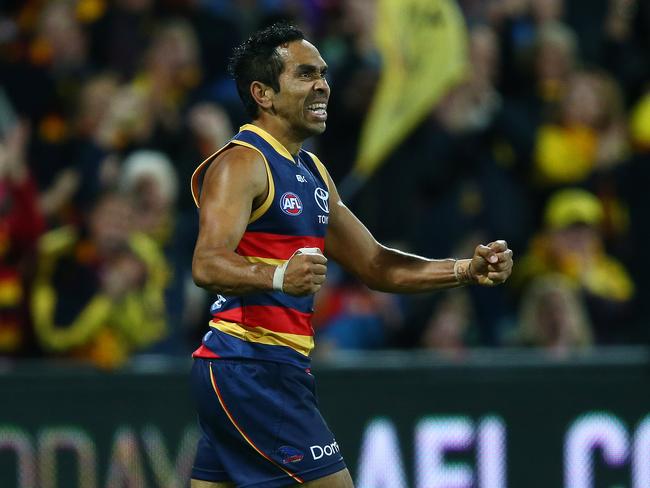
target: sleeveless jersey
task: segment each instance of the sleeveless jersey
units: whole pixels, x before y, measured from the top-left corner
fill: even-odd
[[[237,253],[249,261],[280,265],[290,258],[297,249],[305,247],[318,248],[323,252],[329,211],[328,200],[328,182],[326,170],[316,156],[302,149],[294,158],[283,145],[261,128],[250,124],[240,127],[240,132],[226,145],[199,165],[192,177],[192,194],[197,205],[203,171],[216,156],[233,145],[241,145],[257,151],[264,159],[268,181],[268,195],[262,204],[252,212],[246,229],[236,249]],[[304,367],[309,367],[309,356],[314,344],[311,319],[314,296],[296,297],[279,292],[265,292],[240,296],[217,296],[211,307],[210,331],[203,337],[202,345],[194,352],[193,357],[214,358],[248,358],[285,362]]]

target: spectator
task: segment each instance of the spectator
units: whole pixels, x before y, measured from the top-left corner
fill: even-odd
[[[593,71],[579,71],[570,78],[560,106],[559,123],[543,125],[539,128],[535,153],[535,162],[538,179],[542,185],[553,186],[565,184],[574,184],[586,181],[593,172],[598,171],[604,172],[625,161],[628,152],[622,97],[615,81],[605,73]]]
[[[422,346],[428,349],[434,350],[447,355],[456,356],[460,355],[472,342],[471,335],[474,321],[472,303],[466,290],[453,290],[444,293],[438,301],[433,313],[427,321],[421,341]]]
[[[31,307],[36,335],[43,349],[54,355],[82,360],[103,368],[116,368],[125,363],[131,354],[150,346],[164,337],[167,330],[163,294],[168,278],[167,265],[157,245],[146,236],[133,230],[130,224],[133,212],[128,200],[117,194],[104,194],[97,202],[90,215],[84,234],[71,227],[60,228],[44,235],[39,244],[38,268],[31,303]]]
[[[198,87],[201,80],[201,72],[199,46],[196,36],[190,25],[184,21],[176,19],[164,24],[155,35],[144,59],[142,68],[131,83],[134,97],[142,102],[145,112],[138,111],[138,117],[148,118],[148,130],[140,134],[131,143],[152,144],[170,154],[175,154],[182,125],[182,111],[190,100],[191,91]]]
[[[38,207],[38,194],[34,183],[29,174],[25,158],[26,146],[29,134],[26,124],[20,123],[10,128],[0,141],[0,354],[16,354],[29,352],[30,340],[28,323],[27,302],[29,292],[30,262],[32,262],[37,238],[44,231],[44,221]]]
[[[650,287],[643,278],[650,272],[643,256],[650,243],[647,221],[650,146],[648,84],[650,73],[650,2],[635,0],[572,2],[561,0],[459,0],[469,27],[467,75],[394,152],[348,203],[381,241],[399,241],[417,253],[453,255],[465,240],[488,234],[504,236],[515,251],[531,244],[527,260],[545,273],[560,273],[574,283],[592,321],[594,343],[638,341],[636,333],[650,318]],[[360,133],[382,73],[382,61],[375,42],[376,0],[266,1],[41,0],[24,2],[14,0],[2,8],[0,35],[0,84],[18,115],[32,128],[23,147],[27,180],[1,177],[5,221],[34,224],[28,234],[8,238],[12,244],[2,261],[23,282],[22,297],[29,296],[30,253],[41,230],[66,225],[74,242],[89,242],[87,231],[71,231],[85,222],[84,209],[92,207],[98,195],[124,188],[140,208],[133,220],[162,246],[173,275],[165,290],[167,318],[173,325],[164,344],[183,344],[178,334],[204,322],[206,293],[193,286],[188,274],[198,219],[192,198],[185,186],[196,165],[227,141],[244,115],[234,87],[225,70],[232,47],[261,25],[282,16],[307,29],[326,59],[332,93],[328,106],[328,131],[307,143],[316,146],[335,181],[341,182],[356,160]],[[399,304],[406,318],[398,329],[392,329],[384,314],[346,313],[390,306],[351,283],[332,287],[333,298],[323,305],[339,303],[340,317],[378,331],[377,336],[336,334],[328,327],[333,339],[375,345],[416,347],[431,314],[431,302],[422,307],[412,298]],[[469,293],[473,314],[470,344],[500,345],[525,296],[530,273],[522,268],[519,293],[512,296],[504,289],[476,289]],[[544,206],[554,192],[569,185],[583,187],[597,196],[603,216],[586,223],[553,226],[544,220]],[[144,150],[166,157],[168,162],[145,169],[131,163]],[[0,135],[5,153],[9,151],[12,117],[6,117],[0,99]],[[20,315],[20,329],[29,330],[29,318],[7,302],[7,317]],[[29,349],[29,335],[20,334],[18,350]],[[574,256],[598,255],[595,267]],[[612,274],[612,280],[594,279],[601,268]],[[177,197],[168,183],[176,173]],[[30,205],[9,205],[24,196]],[[64,253],[56,263],[76,260]],[[158,342],[157,351],[172,351]],[[623,322],[638,324],[624,331]],[[560,252],[549,251],[558,240]],[[579,243],[592,251],[573,249]]]
[[[168,157],[159,151],[139,150],[130,154],[123,162],[120,178],[120,189],[131,202],[136,210],[133,217],[133,227],[153,240],[163,250],[171,272],[171,278],[165,291],[165,304],[170,323],[169,334],[166,340],[155,349],[169,353],[186,352],[183,348],[183,338],[184,332],[181,325],[184,315],[186,290],[191,279],[186,263],[191,261],[191,252],[183,248],[185,241],[180,234],[180,230],[176,204],[178,191],[178,181],[174,167]]]
[[[140,150],[130,154],[124,161],[121,173],[120,190],[132,200],[135,210],[133,220],[134,227],[154,240],[163,248],[169,243],[173,232],[175,215],[174,210],[178,192],[178,185],[175,171],[170,160],[163,153],[147,150]]]
[[[575,349],[583,349],[592,345],[593,341],[591,324],[579,290],[567,277],[559,274],[547,274],[533,281],[527,289],[522,299],[519,316],[519,327],[516,333],[516,343],[525,346],[544,348],[559,356],[565,355]]]
[[[71,142],[74,134],[72,119],[84,81],[92,74],[93,67],[88,55],[88,39],[76,15],[73,2],[65,1],[47,3],[40,13],[39,20],[30,48],[30,62],[35,80],[17,88],[24,97],[35,99],[31,114],[35,129],[30,158],[32,169],[41,191],[41,208],[50,223],[67,222],[68,205],[79,184],[79,176],[75,169],[74,161],[71,157]]]
[[[601,229],[604,214],[601,202],[592,194],[584,190],[569,188],[553,194],[547,204],[544,216],[545,228],[534,237],[529,250],[525,257],[519,261],[515,281],[521,287],[529,285],[533,279],[556,273],[562,275],[578,288],[586,301],[590,319],[594,326],[595,342],[602,344],[621,342],[629,338],[630,331],[626,329],[629,319],[630,308],[635,288],[629,274],[619,261],[606,253]]]
[[[115,187],[119,176],[119,160],[114,142],[118,128],[115,105],[117,105],[120,86],[116,77],[108,72],[90,78],[82,88],[74,122],[75,158],[75,171],[77,175],[77,186],[64,198],[74,198],[77,208],[83,208],[92,203],[98,194],[106,189]]]

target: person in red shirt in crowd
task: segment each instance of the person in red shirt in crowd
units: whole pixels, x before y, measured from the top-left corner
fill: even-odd
[[[45,223],[38,206],[38,194],[25,162],[25,149],[29,134],[28,127],[22,123],[17,123],[0,136],[0,354],[14,355],[27,352],[29,348],[28,319],[26,307],[29,267],[38,236],[44,231]]]

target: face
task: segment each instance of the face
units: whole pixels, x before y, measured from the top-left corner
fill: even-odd
[[[563,104],[563,117],[565,122],[569,124],[579,124],[594,128],[602,117],[602,103],[599,97],[596,81],[591,77],[587,75],[575,75],[569,82],[566,95]]]
[[[93,240],[97,245],[101,253],[110,253],[119,250],[124,247],[132,230],[131,224],[133,215],[131,206],[128,200],[116,195],[105,196],[101,202],[97,204],[91,215],[89,225]]]
[[[330,93],[330,89],[325,77],[327,66],[316,48],[306,40],[292,42],[277,49],[284,62],[284,69],[279,78],[280,91],[273,94],[273,101],[272,108],[275,115],[283,119],[299,138],[304,138],[323,133],[326,127],[327,113],[327,105]]]

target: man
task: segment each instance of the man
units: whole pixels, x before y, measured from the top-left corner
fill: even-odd
[[[192,376],[202,434],[193,471],[192,488],[258,487],[271,488],[303,484],[309,487],[347,488],[354,487],[335,439],[318,411],[308,356],[313,346],[313,332],[309,322],[314,296],[325,280],[327,259],[333,259],[372,288],[393,292],[415,293],[473,283],[492,285],[505,281],[512,270],[512,254],[503,240],[477,247],[471,260],[430,260],[381,246],[340,200],[336,187],[317,157],[300,148],[304,140],[325,130],[330,89],[325,78],[327,67],[316,48],[296,29],[281,23],[257,33],[236,50],[231,66],[239,94],[254,124],[245,125],[231,142],[200,165],[192,179],[192,191],[200,211],[200,228],[193,261],[193,276],[196,284],[217,294],[212,310],[211,329],[196,352]]]

